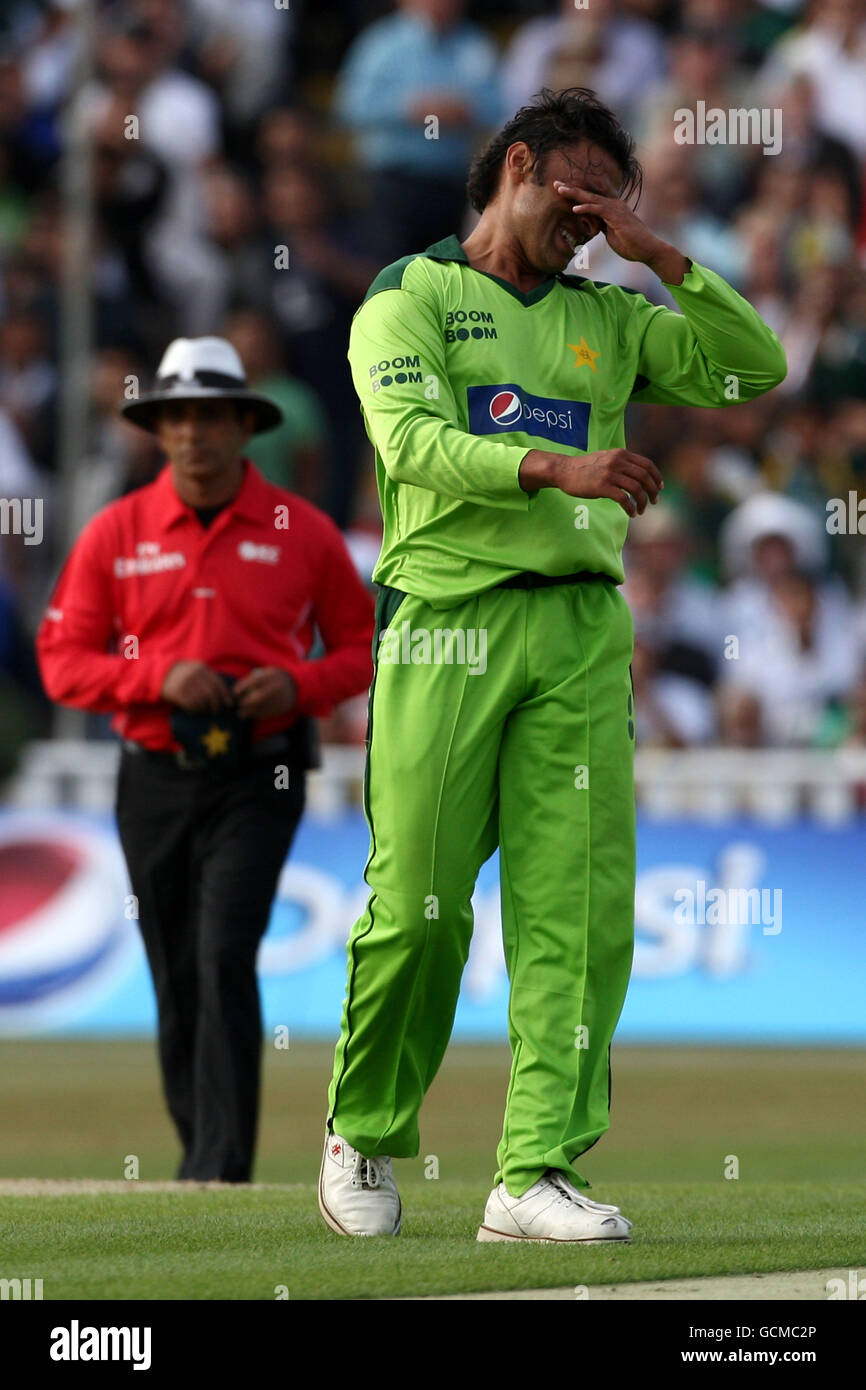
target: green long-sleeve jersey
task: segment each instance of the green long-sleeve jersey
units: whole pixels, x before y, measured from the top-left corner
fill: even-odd
[[[783,381],[787,367],[781,343],[752,307],[712,270],[693,263],[680,286],[668,286],[682,313],[653,305],[641,294],[560,272],[525,294],[501,278],[471,267],[456,235],[382,269],[353,318],[348,356],[368,435],[374,447],[383,525],[383,545],[373,578],[445,609],[523,570],[555,575],[581,571],[601,572],[622,583],[622,553],[629,517],[613,499],[575,499],[552,487],[527,493],[518,482],[519,463],[532,448],[572,455],[625,446],[624,413],[629,401],[720,407],[753,398]]]

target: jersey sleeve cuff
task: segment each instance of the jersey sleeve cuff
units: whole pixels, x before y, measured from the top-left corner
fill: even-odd
[[[707,285],[707,269],[689,258],[689,268],[679,284],[673,284],[664,281],[660,281],[671,293],[676,298],[679,292],[698,292]]]
[[[318,689],[318,674],[315,661],[304,661],[285,666],[285,669],[292,679],[296,690],[296,700],[292,713],[300,715],[325,715],[330,712],[330,706],[321,696]]]
[[[153,657],[146,674],[147,680],[147,687],[144,696],[145,701],[156,703],[162,699],[162,689],[166,678],[177,659],[173,656]]]

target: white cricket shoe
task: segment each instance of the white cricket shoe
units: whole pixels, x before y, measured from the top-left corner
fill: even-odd
[[[398,1235],[401,1223],[401,1204],[393,1174],[390,1157],[366,1158],[337,1134],[326,1134],[318,1191],[319,1209],[330,1228],[340,1234],[361,1236]]]
[[[624,1218],[617,1207],[594,1202],[572,1186],[561,1171],[551,1169],[521,1197],[510,1196],[503,1182],[492,1191],[486,1206],[484,1221],[477,1234],[477,1241],[531,1240],[591,1243],[630,1241],[632,1222]]]

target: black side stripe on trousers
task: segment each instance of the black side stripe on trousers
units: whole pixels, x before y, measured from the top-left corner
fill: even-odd
[[[403,591],[381,584],[376,600],[374,632],[372,644],[374,671],[369,693],[363,797],[365,813],[370,830],[371,840],[370,852],[364,870],[364,880],[376,850],[375,829],[370,808],[369,790],[371,753],[373,734],[373,702],[378,669],[378,650],[381,633],[387,629],[406,595]],[[338,1105],[340,1085],[346,1070],[352,1030],[352,1014],[354,983],[357,968],[356,951],[357,941],[369,934],[373,927],[374,919],[375,894],[371,894],[368,904],[370,921],[366,931],[351,941],[349,949],[350,965],[347,995],[346,1029],[347,1033],[340,1070],[335,1088],[333,1108],[327,1122],[329,1133]]]

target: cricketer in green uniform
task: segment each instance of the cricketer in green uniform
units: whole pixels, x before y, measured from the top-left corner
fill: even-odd
[[[625,448],[624,411],[630,401],[722,406],[763,393],[785,377],[785,359],[777,339],[748,303],[711,270],[667,250],[657,264],[687,266],[680,282],[668,285],[681,313],[650,304],[642,295],[560,271],[527,289],[471,265],[456,235],[387,266],[377,277],[353,320],[348,356],[375,459],[384,526],[369,714],[365,807],[370,833],[368,905],[349,936],[347,992],[329,1097],[328,1128],[366,1156],[410,1157],[419,1153],[418,1110],[447,1048],[472,929],[471,897],[482,862],[500,848],[503,936],[510,987],[508,1027],[513,1059],[495,1181],[517,1198],[553,1168],[579,1189],[590,1185],[572,1165],[609,1128],[611,1040],[626,994],[633,953],[635,857],[631,614],[618,588],[632,498],[565,492],[559,485],[522,487],[521,465],[533,449],[569,457]],[[615,250],[636,245],[627,220],[617,242],[611,198],[593,206]],[[529,577],[578,574],[581,580],[545,585]],[[567,185],[562,206],[583,195]]]

